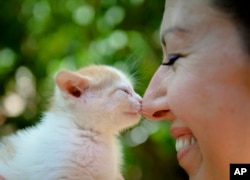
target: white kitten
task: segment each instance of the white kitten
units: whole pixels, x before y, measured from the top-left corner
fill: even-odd
[[[60,179],[81,180],[114,180],[123,179],[120,170],[122,159],[116,136],[122,129],[138,124],[140,117],[141,101],[141,97],[135,93],[129,79],[123,73],[116,69],[108,66],[100,65],[93,65],[76,72],[63,71],[56,75],[56,89],[51,108],[44,115],[41,122],[35,126],[26,130],[20,131],[16,134],[6,138],[0,144],[0,175],[9,180],[56,180]]]

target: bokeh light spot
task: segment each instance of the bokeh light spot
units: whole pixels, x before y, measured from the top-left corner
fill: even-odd
[[[93,7],[89,5],[83,5],[85,6],[81,6],[76,9],[73,14],[73,20],[79,25],[86,25],[90,24],[93,20],[95,15],[95,11]]]
[[[3,48],[5,49],[0,50],[0,68],[8,68],[12,66],[13,66],[14,63],[16,58],[16,55],[14,51],[8,48]]]
[[[109,46],[110,44],[111,48],[116,49],[120,49],[124,48],[127,44],[128,43],[128,39],[126,34],[125,32],[120,30],[117,30],[115,31],[110,35],[109,40]]]
[[[48,17],[50,13],[51,9],[49,3],[46,1],[39,1],[41,2],[37,2],[34,6],[33,11],[33,16],[34,16],[36,20],[42,21]]]
[[[108,25],[109,24],[111,26],[117,25],[117,24],[121,23],[125,16],[125,11],[122,7],[118,6],[114,6],[109,8],[104,16],[104,18]]]
[[[21,96],[16,93],[10,93],[10,94],[6,96],[3,102],[3,105],[7,116],[10,117],[16,117],[20,115],[24,111],[26,102],[25,101]]]

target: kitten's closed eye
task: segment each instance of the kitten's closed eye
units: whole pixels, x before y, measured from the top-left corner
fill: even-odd
[[[130,92],[131,91],[125,88],[119,88],[119,90],[129,95],[133,94]]]

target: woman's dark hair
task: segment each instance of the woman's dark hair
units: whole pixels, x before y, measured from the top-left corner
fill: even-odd
[[[250,5],[249,1],[245,0],[211,0],[214,7],[226,13],[231,16],[237,27],[240,35],[242,39],[243,45],[247,52],[248,53],[250,54]]]

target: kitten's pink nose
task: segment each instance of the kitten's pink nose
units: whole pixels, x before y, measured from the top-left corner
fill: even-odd
[[[142,97],[138,95],[137,94],[136,98],[141,105],[142,103]]]
[[[141,103],[139,104],[142,104],[142,98],[140,96],[138,101]]]

